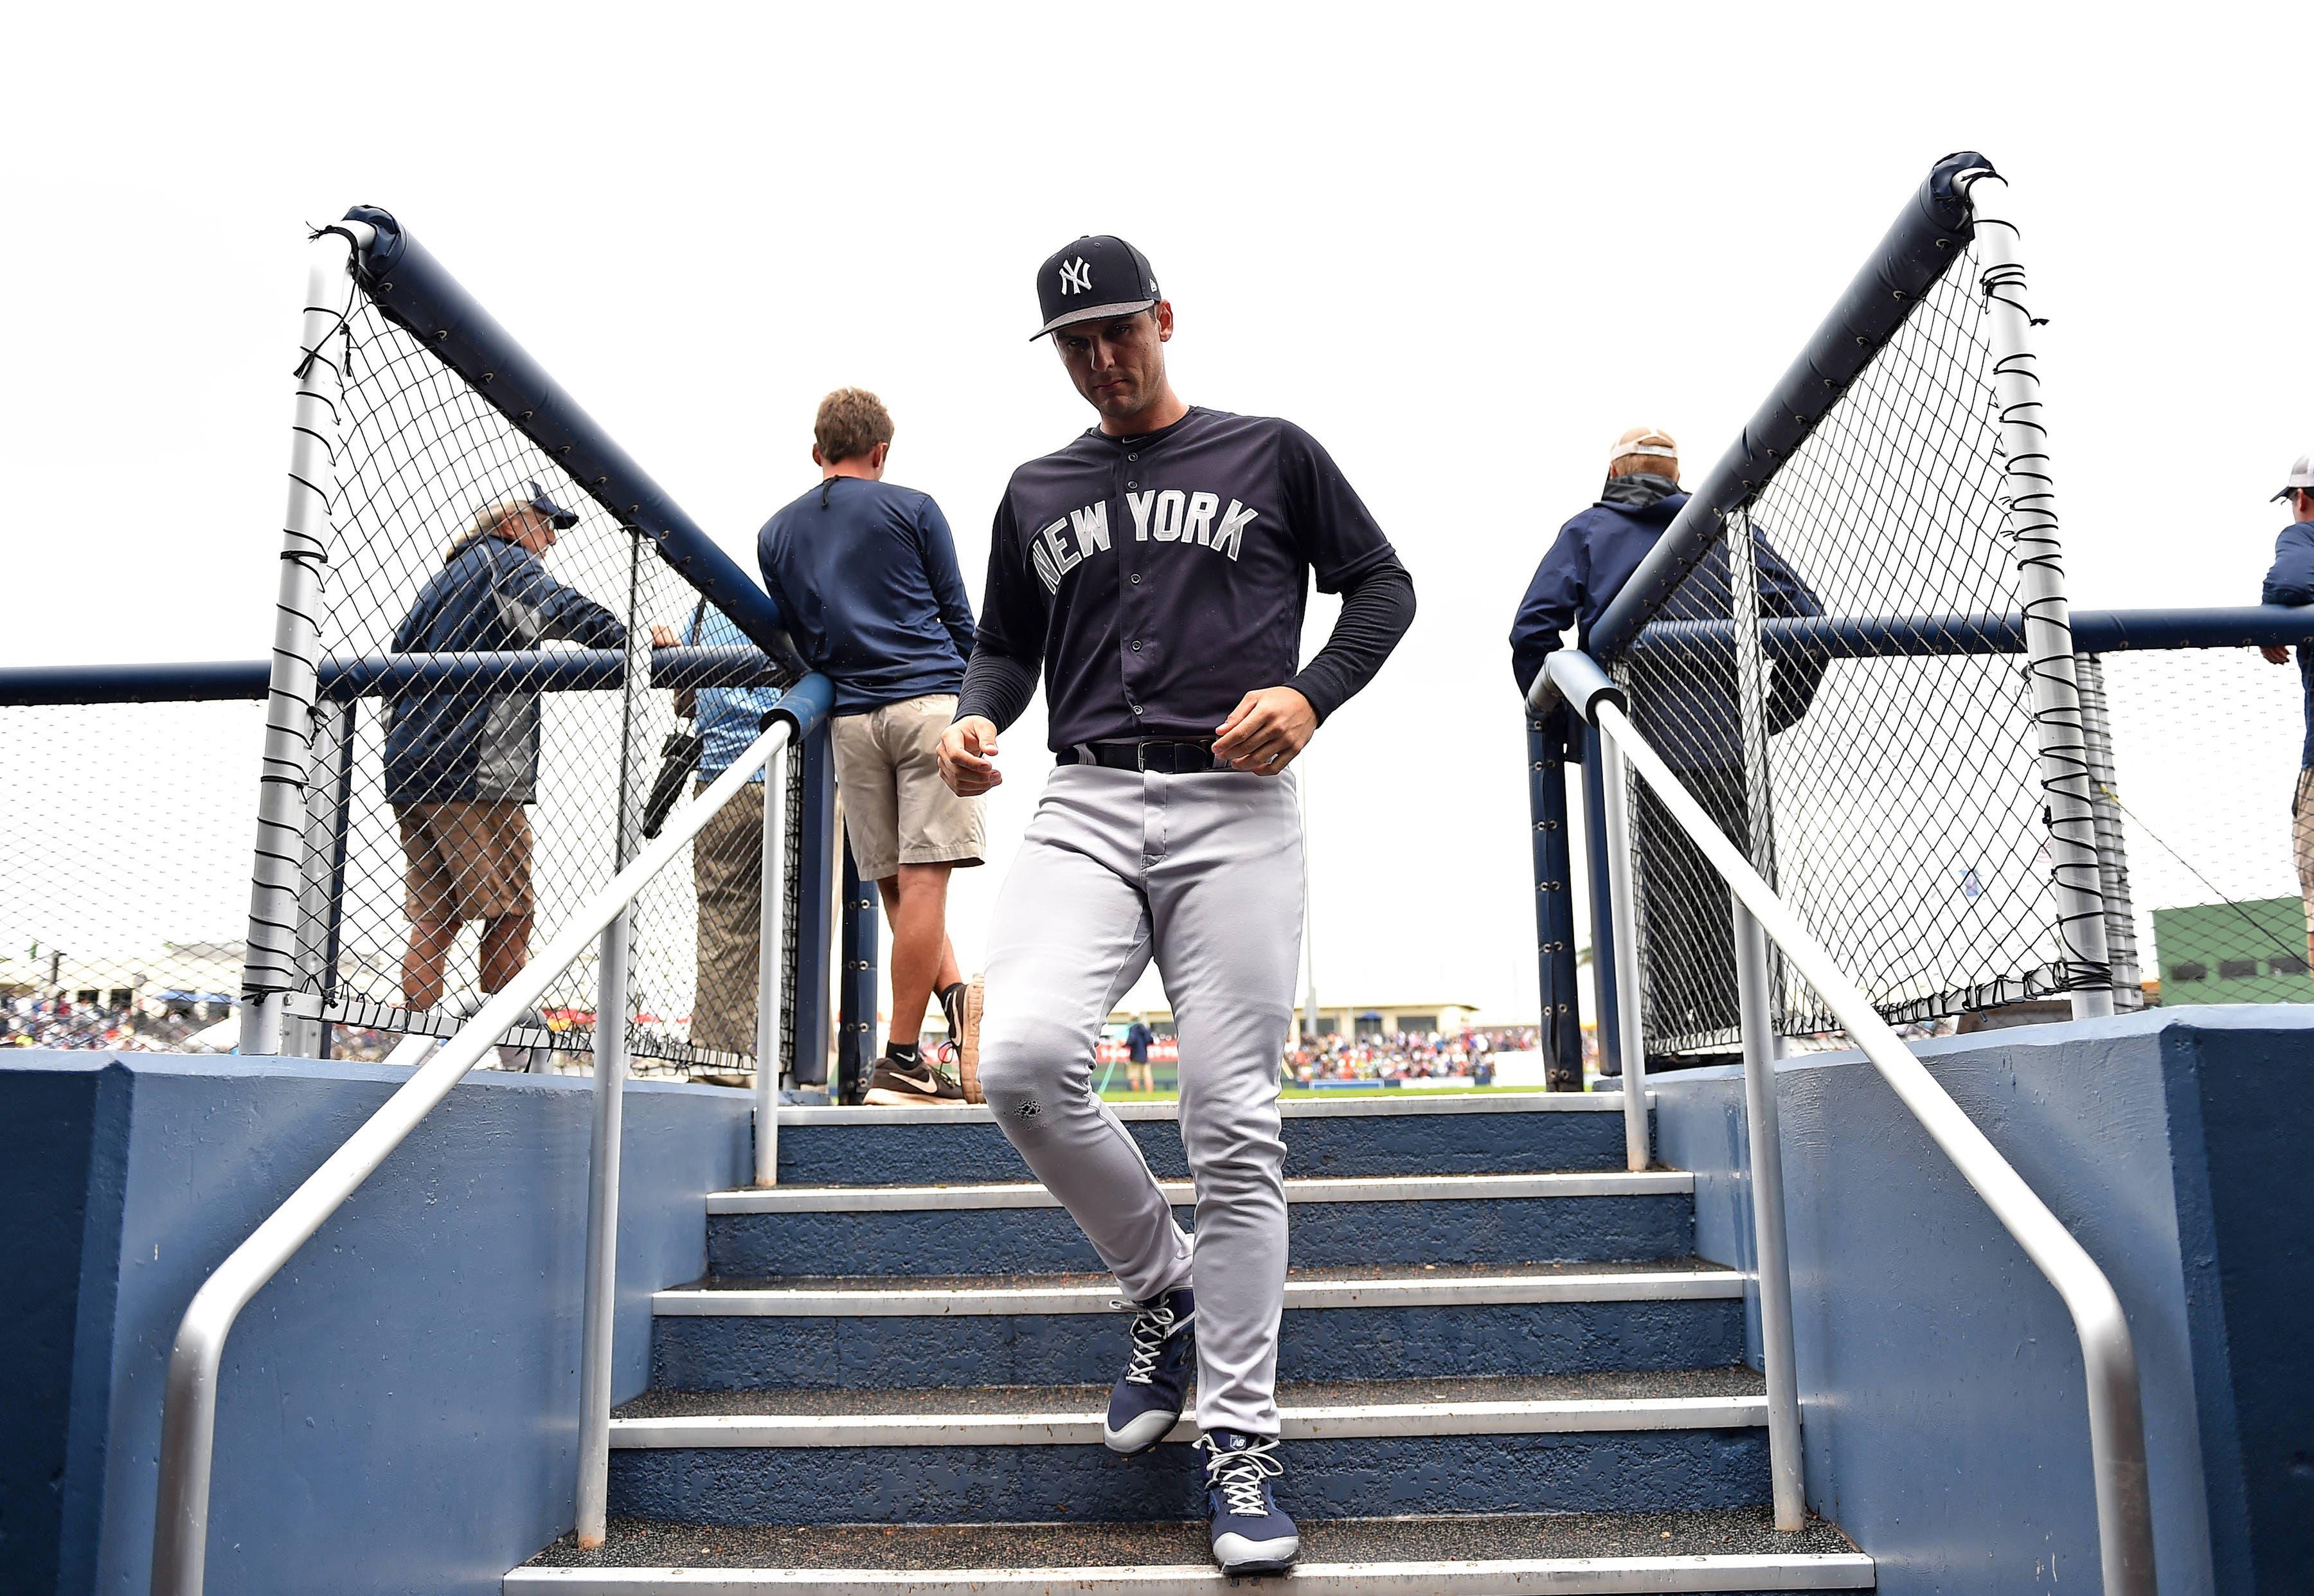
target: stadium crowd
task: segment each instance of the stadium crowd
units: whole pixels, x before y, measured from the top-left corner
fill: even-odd
[[[1531,1052],[1537,1047],[1537,1033],[1532,1027],[1489,1030],[1468,1029],[1456,1033],[1377,1033],[1351,1037],[1338,1034],[1296,1039],[1287,1049],[1285,1063],[1292,1080],[1305,1085],[1320,1080],[1423,1079],[1468,1076],[1481,1086],[1492,1080],[1494,1054],[1505,1052]]]

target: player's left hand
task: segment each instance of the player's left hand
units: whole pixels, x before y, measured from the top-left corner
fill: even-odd
[[[1285,685],[1249,692],[1216,730],[1215,754],[1237,770],[1270,777],[1281,773],[1307,744],[1319,725],[1313,707],[1300,692]]]

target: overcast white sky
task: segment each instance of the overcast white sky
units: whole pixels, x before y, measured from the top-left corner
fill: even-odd
[[[2306,63],[2314,30],[2273,8],[1644,7],[1064,6],[37,8],[0,34],[0,145],[7,166],[0,454],[8,495],[6,663],[257,657],[268,647],[305,228],[360,200],[391,207],[737,559],[767,513],[808,486],[810,411],[830,386],[871,386],[898,419],[892,479],[933,492],[949,514],[976,601],[990,513],[1007,473],[1090,419],[1032,327],[1034,265],[1080,232],[1119,232],[1148,252],[1179,313],[1173,374],[1189,401],[1294,418],[1326,443],[1396,541],[1417,581],[1421,618],[1381,680],[1322,731],[1308,756],[1320,978],[1343,998],[1475,1001],[1506,1019],[1534,1010],[1520,720],[1503,640],[1518,595],[1557,525],[1594,497],[1608,439],[1639,420],[1672,428],[1698,463],[1718,456],[1937,156],[1973,145],[2011,178],[2034,287],[2077,603],[2252,603],[2281,516],[2264,501],[2314,435],[2305,350],[2314,233]],[[1041,716],[1014,731],[992,825],[1008,858],[1043,766]],[[959,881],[955,936],[972,964],[997,871]]]

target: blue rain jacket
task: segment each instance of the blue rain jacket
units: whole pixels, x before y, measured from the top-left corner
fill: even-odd
[[[390,696],[384,757],[387,800],[393,805],[457,801],[534,802],[538,778],[540,705],[537,691],[523,689],[517,676],[445,687],[419,683]],[[487,534],[454,545],[393,633],[394,652],[532,650],[547,639],[568,640],[596,648],[623,648],[627,633],[621,621],[595,601],[549,577],[538,557],[503,539]]]
[[[1608,496],[1567,522],[1541,563],[1517,612],[1510,635],[1515,677],[1524,696],[1570,623],[1577,629],[1577,647],[1586,646],[1589,631],[1689,499],[1663,478],[1635,476],[1610,480]],[[1732,654],[1635,661],[1631,687],[1633,723],[1676,769],[1727,769],[1741,766],[1742,748]],[[1656,620],[1730,620],[1733,614],[1730,559],[1725,542],[1715,544],[1656,614]],[[1816,616],[1824,611],[1815,593],[1754,525],[1754,558],[1760,578],[1760,613],[1766,617]],[[1808,709],[1825,666],[1822,658],[1784,658],[1771,663],[1768,727],[1772,735],[1796,723]]]
[[[2314,523],[2295,523],[2283,529],[2276,541],[2274,561],[2265,576],[2261,593],[2261,604],[2296,606],[2314,604]],[[2301,756],[2302,768],[2314,768],[2314,648],[2301,644],[2296,653],[2304,687],[2307,736]]]

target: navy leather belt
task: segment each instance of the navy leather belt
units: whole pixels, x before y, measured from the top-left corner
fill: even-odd
[[[1143,741],[1113,741],[1080,744],[1060,753],[1056,762],[1063,764],[1087,763],[1112,769],[1172,773],[1207,772],[1232,768],[1215,759],[1211,740],[1154,739]]]

